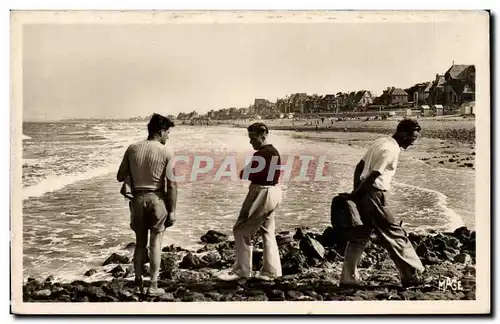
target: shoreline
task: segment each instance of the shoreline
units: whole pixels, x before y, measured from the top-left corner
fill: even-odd
[[[416,159],[436,168],[475,170],[475,119],[469,119],[444,117],[446,118],[422,118],[418,120],[423,129],[422,134],[418,144],[410,148],[409,155]],[[270,130],[295,132],[292,137],[296,138],[316,140],[358,146],[364,146],[381,135],[391,136],[398,125],[398,120],[376,120],[368,121],[356,120],[325,122],[319,126],[317,131],[315,125],[304,125],[308,123],[315,124],[315,119],[292,122],[292,120],[250,120],[246,121],[236,120],[224,120],[217,124],[208,127],[224,127],[231,126],[237,128],[245,128],[253,122],[261,121],[267,125]],[[199,125],[186,125],[181,126],[192,126],[207,127]]]
[[[475,267],[475,232],[462,227],[452,232],[438,232],[420,235],[410,232],[409,237],[426,269],[427,284],[405,289],[400,286],[396,268],[376,238],[367,246],[360,262],[360,274],[366,286],[355,289],[339,288],[338,284],[345,246],[345,235],[328,226],[323,232],[313,231],[306,228],[297,228],[294,234],[289,231],[277,233],[277,238],[283,270],[283,276],[272,281],[260,281],[254,278],[240,280],[233,282],[221,282],[214,277],[222,269],[229,269],[234,261],[234,240],[229,240],[226,234],[210,230],[199,239],[205,246],[195,251],[171,245],[163,248],[161,269],[158,286],[165,289],[165,294],[156,297],[134,294],[133,289],[133,267],[130,256],[135,244],[129,243],[120,253],[114,253],[105,260],[102,267],[87,270],[87,280],[76,280],[70,283],[56,282],[51,275],[44,282],[30,278],[23,285],[23,301],[28,302],[113,302],[134,301],[163,302],[224,301],[271,301],[380,300],[474,300],[476,288]],[[262,260],[262,241],[259,237],[254,243],[254,272],[260,268]],[[110,274],[112,280],[94,279],[104,272]],[[454,282],[450,287],[442,284],[447,282]],[[149,263],[144,266],[149,272]]]
[[[473,144],[475,143],[475,120],[470,118],[448,117],[434,118],[421,117],[417,120],[422,127],[422,137]],[[389,135],[394,132],[400,119],[392,119],[383,120],[363,120],[359,119],[336,121],[325,120],[322,124],[321,120],[318,120],[318,128],[317,132],[321,133],[326,132],[347,132],[351,133],[364,132]],[[301,132],[316,131],[316,119],[303,119],[294,121],[289,119],[261,120],[251,119],[249,120],[218,120],[208,127],[218,126],[231,126],[239,128],[245,128],[253,122],[262,122],[266,124],[270,130],[283,130]],[[197,125],[183,124],[178,121],[178,125],[187,126],[200,126],[207,127],[203,125]]]

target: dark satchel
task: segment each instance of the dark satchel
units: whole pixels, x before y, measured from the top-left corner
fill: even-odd
[[[331,206],[331,223],[333,228],[342,229],[349,229],[363,225],[356,203],[352,199],[350,193],[340,193],[332,199]]]

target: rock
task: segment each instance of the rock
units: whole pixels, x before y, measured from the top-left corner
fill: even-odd
[[[360,267],[358,268],[367,268],[372,267],[375,263],[371,256],[364,256],[360,261],[358,266]]]
[[[461,244],[460,240],[455,237],[451,236],[447,236],[446,242],[448,246],[454,249],[458,249],[462,244]]]
[[[294,274],[302,272],[305,267],[307,267],[307,260],[306,258],[300,249],[292,248],[289,252],[285,254],[281,260],[282,265],[282,269],[283,275]]]
[[[227,235],[213,230],[209,230],[205,235],[201,236],[201,240],[202,242],[211,244],[224,242],[225,241],[227,240]]]
[[[293,300],[299,300],[304,296],[302,292],[297,291],[293,290],[291,290],[286,292],[286,297],[289,297],[286,299]]]
[[[437,163],[441,164],[444,164],[444,161],[440,161]]]
[[[445,258],[443,259],[453,261],[458,254],[459,252],[455,250],[444,250],[442,254],[442,258]]]
[[[210,252],[208,253],[202,257],[202,261],[207,265],[205,266],[216,269],[222,269],[223,264],[222,266],[221,258],[220,254],[216,252]]]
[[[411,232],[409,233],[408,234],[408,238],[409,240],[412,244],[414,248],[418,247],[419,245],[422,241],[422,237],[415,233]]]
[[[342,261],[343,261],[343,257],[339,254],[333,249],[329,250],[326,252],[325,257],[326,260],[331,262]]]
[[[175,300],[175,298],[173,294],[171,293],[167,293],[160,295],[157,299],[159,300],[157,301],[167,302],[171,302]]]
[[[466,229],[468,228],[464,226],[456,229],[453,233],[454,236],[458,239],[459,239],[462,244],[467,243],[471,235],[471,234],[470,230]]]
[[[55,281],[55,277],[53,275],[49,275],[45,280],[45,283],[53,283]]]
[[[85,289],[85,293],[86,295],[89,299],[89,301],[96,302],[100,301],[104,301],[107,297],[106,293],[104,292],[103,288],[99,287],[90,286]]]
[[[177,270],[172,271],[172,280],[187,282],[200,281],[210,279],[211,275],[205,272],[202,272],[198,270],[197,270],[175,269]]]
[[[261,269],[263,262],[263,251],[254,249],[252,255],[252,268],[254,271],[258,271]]]
[[[466,243],[462,246],[462,250],[466,251],[472,255],[473,256],[477,255],[476,254],[476,242],[475,237],[468,242]]]
[[[245,300],[250,301],[267,301],[269,300],[265,294],[264,293],[254,296],[250,296]]]
[[[267,294],[269,301],[284,301],[285,299],[285,294],[284,292],[280,290],[275,289],[270,291]]]
[[[97,270],[95,269],[89,269],[89,270],[85,272],[84,276],[91,276],[97,273]]]
[[[120,279],[113,279],[112,281],[102,287],[103,291],[107,294],[114,297],[119,297],[121,293],[124,289],[124,281]]]
[[[292,237],[291,233],[287,232],[287,234],[281,234],[276,235],[276,239],[278,246],[289,244],[292,242],[293,242],[293,235]]]
[[[465,253],[459,253],[454,259],[455,262],[463,264],[471,264],[473,263],[472,258],[469,254]]]
[[[123,248],[126,250],[134,250],[136,246],[137,245],[133,242],[129,243]]]
[[[300,240],[304,238],[305,236],[304,232],[303,232],[302,228],[298,228],[297,227],[296,232],[293,237],[293,239],[298,240]]]
[[[451,158],[447,161],[450,162],[455,162],[455,159]]]
[[[172,244],[172,245],[164,247],[163,246],[162,252],[190,252],[189,250],[181,248],[181,247],[176,246]]]
[[[181,298],[182,302],[192,302],[201,301],[205,301],[206,299],[205,295],[200,293],[194,292],[188,292]]]
[[[129,262],[129,258],[127,256],[123,256],[116,253],[114,253],[109,257],[107,258],[103,264],[103,266],[105,266],[109,264],[126,264]]]
[[[223,295],[217,292],[209,292],[204,295],[208,296],[206,297],[214,301],[221,301],[223,297]]]
[[[132,266],[127,266],[125,269],[125,275],[124,273],[123,277],[128,277],[134,273],[134,267]],[[143,265],[143,275],[145,275],[149,273],[149,267],[146,266],[148,265]]]
[[[473,163],[464,163],[464,166],[467,167],[471,168],[474,167]]]
[[[235,258],[235,251],[234,242],[228,243],[226,243],[228,242],[220,244],[217,248],[217,252],[218,251],[221,257],[221,261],[225,264],[234,264]]]
[[[34,292],[32,295],[35,297],[49,297],[52,293],[50,289],[42,289],[44,290],[39,290]]]
[[[428,247],[424,244],[419,244],[416,248],[415,250],[417,254],[419,257],[423,257],[428,256],[429,252]]]
[[[123,277],[124,273],[125,275],[125,270],[123,269],[121,265],[118,265],[109,272],[110,274],[111,272],[112,276],[116,278]]]
[[[310,237],[306,237],[300,240],[300,248],[304,254],[308,259],[314,259],[314,258],[322,260],[324,259],[325,251],[324,247],[316,240]]]
[[[163,270],[170,270],[177,267],[177,262],[175,254],[174,254],[170,252],[163,252],[161,258],[161,262],[160,269]]]
[[[207,265],[200,257],[191,253],[188,253],[183,259],[179,265],[180,268],[193,270],[196,269],[200,269],[206,267]]]

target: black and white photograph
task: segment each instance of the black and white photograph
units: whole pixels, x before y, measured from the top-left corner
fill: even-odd
[[[11,306],[14,314],[486,314],[491,312],[490,231],[490,12],[478,10],[434,11],[161,11],[58,11],[14,10],[10,12],[11,62]]]

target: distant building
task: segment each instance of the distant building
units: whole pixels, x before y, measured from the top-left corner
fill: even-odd
[[[338,110],[338,101],[335,95],[333,94],[326,94],[322,99],[322,103],[321,101],[322,107],[322,111],[331,112],[337,112]]]
[[[290,102],[291,106],[290,109],[292,113],[299,114],[303,114],[306,110],[306,101],[308,97],[306,93],[295,93],[290,96]]]
[[[445,95],[446,81],[444,75],[436,74],[435,80],[432,82],[428,99],[428,103],[432,105],[437,104],[444,104],[445,100]]]
[[[353,102],[354,110],[365,110],[367,106],[373,104],[373,97],[370,91],[365,90],[361,90],[356,93]]]
[[[416,108],[419,105],[427,103],[427,100],[430,94],[430,90],[432,83],[430,82],[421,82],[423,83],[418,83],[409,88],[404,90],[408,93],[408,101],[414,102],[413,103]]]
[[[383,104],[389,105],[400,104],[404,104],[408,103],[408,93],[402,89],[393,87],[388,87],[387,89],[383,91],[383,93],[377,103],[379,102]]]
[[[465,102],[475,101],[475,65],[457,65],[453,64],[445,73],[444,77],[445,81],[445,105],[459,105]]]

